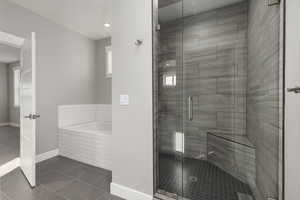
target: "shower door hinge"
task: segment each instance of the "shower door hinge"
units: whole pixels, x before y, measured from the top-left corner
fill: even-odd
[[[156,31],[160,31],[161,27],[160,24],[157,24],[156,27]]]
[[[268,2],[268,6],[271,6],[280,4],[280,0],[267,0]]]

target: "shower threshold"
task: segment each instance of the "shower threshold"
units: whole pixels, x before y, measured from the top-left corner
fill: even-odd
[[[179,196],[176,194],[167,192],[167,191],[159,189],[155,195],[154,197],[159,200],[190,200],[190,199],[182,197],[183,196]]]

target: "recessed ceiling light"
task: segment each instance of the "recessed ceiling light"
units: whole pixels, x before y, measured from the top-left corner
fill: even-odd
[[[103,25],[107,28],[111,27],[111,24],[110,23],[106,23]]]

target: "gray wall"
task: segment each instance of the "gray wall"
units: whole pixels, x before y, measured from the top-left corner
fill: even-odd
[[[152,121],[152,20],[152,2],[148,0],[133,0],[129,1],[113,1],[113,30],[112,34],[113,42],[113,61],[112,98],[113,116],[112,139],[113,143],[112,162],[112,181],[116,183],[150,195],[153,195],[153,144]],[[129,94],[131,103],[127,106],[119,106],[119,98],[120,94]],[[138,47],[134,44],[137,39],[143,39],[143,44]]]
[[[299,187],[300,183],[300,162],[299,158],[300,146],[300,125],[299,121],[300,105],[300,95],[292,93],[285,93],[286,100],[285,105],[286,107],[285,114],[285,176],[285,200],[299,200],[300,195],[300,191]],[[296,86],[300,86],[300,80],[299,76],[300,72],[300,61],[299,57],[300,47],[300,19],[299,21],[300,14],[299,10],[300,6],[300,0],[286,0],[286,51],[285,82],[286,86],[285,90],[288,88],[292,88]]]
[[[0,63],[0,124],[3,123],[7,123],[9,122],[8,115],[8,68],[7,64],[3,63]]]
[[[19,62],[15,62],[17,63],[13,63],[9,64],[8,72],[9,74],[9,109],[9,122],[17,124],[20,124],[20,108],[14,106],[14,82],[13,71],[13,67],[20,66]]]
[[[39,154],[58,148],[57,133],[57,106],[63,104],[81,104],[96,103],[96,76],[95,53],[94,55],[95,48],[94,41],[88,39],[79,34],[70,31],[63,27],[49,21],[35,14],[5,0],[0,0],[0,30],[8,32],[23,37],[28,37],[31,31],[36,32],[37,38],[37,112],[41,114],[41,118],[37,120],[37,153]]]
[[[248,70],[247,93],[247,134],[249,138],[256,147],[256,199],[259,200],[265,199],[265,197],[278,197],[278,172],[279,144],[280,128],[279,115],[282,109],[279,103],[279,54],[280,56],[279,48],[280,6],[267,7],[265,1],[257,0],[251,0],[249,3],[249,30],[248,35],[249,39],[248,44]]]
[[[102,104],[111,104],[112,100],[112,86],[111,88],[112,82],[112,78],[110,78],[106,77],[106,56],[105,47],[111,45],[111,38],[105,38],[96,41],[96,58],[97,74],[96,72],[97,78],[97,103]]]

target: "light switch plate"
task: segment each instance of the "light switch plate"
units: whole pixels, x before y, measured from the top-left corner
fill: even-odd
[[[129,105],[129,95],[120,95],[120,105]]]

